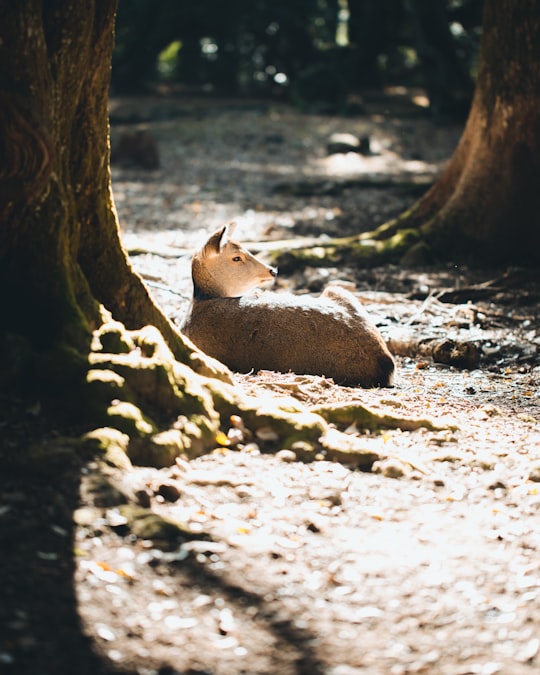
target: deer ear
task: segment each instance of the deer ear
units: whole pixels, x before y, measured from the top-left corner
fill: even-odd
[[[225,225],[214,233],[207,241],[203,249],[203,255],[207,256],[218,255],[229,241],[236,226],[235,222],[232,221]]]
[[[232,236],[234,233],[236,227],[236,223],[235,221],[231,221],[225,225],[225,233],[227,240],[230,240]]]
[[[220,252],[226,244],[230,242],[233,234],[237,224],[233,221],[228,222],[221,230],[222,234],[219,245]]]
[[[218,255],[223,245],[226,238],[226,231],[228,226],[226,225],[221,228],[212,234],[203,247],[202,252],[204,256],[209,256]]]

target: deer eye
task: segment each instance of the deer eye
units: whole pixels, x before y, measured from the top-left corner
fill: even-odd
[[[241,256],[236,256],[234,257],[233,257],[232,261],[235,262],[241,262],[242,260]]]

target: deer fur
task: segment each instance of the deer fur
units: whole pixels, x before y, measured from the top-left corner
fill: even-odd
[[[329,287],[318,297],[268,291],[244,295],[264,282],[273,280],[278,272],[259,260],[238,243],[229,239],[235,226],[232,222],[214,233],[192,259],[193,300],[182,330],[201,350],[238,372],[265,370],[321,375],[333,378],[336,383],[366,387],[379,386],[392,386],[395,366],[394,361],[381,335],[354,296],[340,287]]]

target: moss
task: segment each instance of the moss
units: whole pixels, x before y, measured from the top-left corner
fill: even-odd
[[[421,235],[418,229],[397,227],[397,221],[393,221],[371,232],[352,237],[333,239],[320,245],[309,248],[293,249],[273,252],[273,259],[280,268],[288,271],[309,266],[313,267],[354,263],[363,267],[367,265],[378,265],[399,260],[409,249],[420,241]]]
[[[317,443],[322,434],[326,431],[327,426],[323,418],[300,405],[295,399],[279,399],[262,402],[258,399],[247,397],[239,403],[239,410],[245,424],[249,429],[253,429],[256,433],[265,430],[265,436],[279,442],[281,448],[290,448],[297,442]]]
[[[398,417],[373,411],[360,404],[342,404],[327,406],[317,406],[311,409],[315,414],[319,415],[329,423],[345,428],[353,424],[360,430],[380,431],[382,429],[393,429],[414,430],[422,427],[431,430],[439,430],[443,428],[436,425],[431,420],[418,418]]]
[[[91,362],[96,368],[113,371],[124,379],[129,389],[141,404],[149,405],[160,410],[160,415],[171,418],[180,414],[189,415],[204,415],[217,424],[218,416],[215,411],[211,393],[208,386],[208,379],[194,372],[186,365],[178,362],[157,330],[151,326],[139,331],[128,332],[128,336],[136,346],[130,353],[104,354],[97,352],[91,354]]]
[[[152,541],[154,545],[167,550],[175,548],[182,539],[191,539],[195,535],[189,530],[183,528],[180,524],[168,519],[162,517],[150,510],[130,504],[119,506],[119,513],[126,518],[128,526],[132,533],[139,538]]]
[[[143,466],[150,466],[156,468],[164,468],[174,464],[176,457],[182,455],[185,447],[185,443],[190,441],[183,436],[181,432],[169,429],[165,431],[157,433],[151,437],[143,438],[131,437],[129,442],[128,453],[129,457],[133,464]]]
[[[364,446],[362,440],[354,436],[340,432],[336,429],[328,428],[325,434],[321,437],[320,442],[322,448],[324,452],[325,459],[342,463],[348,466],[365,471],[371,470],[374,462],[381,459],[380,455],[369,449]]]
[[[157,361],[153,359],[142,359],[130,359],[129,363],[117,363],[114,367],[122,374],[130,388],[135,393],[141,402],[145,402],[160,410],[162,414],[169,417],[179,414],[186,405],[186,397],[174,381],[171,364]]]
[[[174,427],[181,430],[184,438],[184,454],[190,459],[200,456],[209,450],[213,449],[216,445],[216,436],[219,431],[219,424],[203,415],[193,415],[189,419],[184,416],[180,416],[175,422]]]
[[[118,468],[127,469],[131,468],[131,462],[127,454],[130,439],[128,435],[123,433],[116,428],[108,427],[103,427],[89,432],[82,437],[82,440],[91,451],[101,453],[105,461],[109,464]]]
[[[123,325],[119,322],[111,321],[102,325],[95,333],[95,337],[99,341],[94,347],[95,351],[99,350],[108,353],[119,354],[124,353],[128,353],[134,349],[135,344]]]
[[[113,426],[129,436],[129,437],[142,438],[147,437],[157,432],[157,428],[154,422],[143,413],[140,408],[132,403],[126,401],[114,400],[107,410],[108,417]]]
[[[125,389],[125,379],[120,375],[109,369],[103,369],[93,368],[88,371],[86,380],[93,395],[100,401],[109,401],[120,396]]]

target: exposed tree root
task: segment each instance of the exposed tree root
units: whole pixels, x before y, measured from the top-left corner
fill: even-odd
[[[312,408],[313,412],[320,415],[329,422],[339,427],[348,427],[353,424],[360,430],[380,431],[386,429],[401,429],[405,431],[412,431],[423,427],[432,431],[443,429],[431,420],[381,414],[375,412],[358,403],[317,406]]]
[[[419,229],[409,228],[390,230],[387,224],[372,232],[349,237],[326,240],[304,248],[285,245],[281,246],[277,243],[267,250],[274,262],[284,273],[308,266],[316,267],[333,266],[344,264],[362,267],[370,267],[403,260],[405,256],[411,263],[423,261],[429,256],[429,248]]]
[[[88,374],[89,395],[101,427],[87,435],[85,439],[101,451],[108,462],[117,466],[124,466],[129,463],[162,467],[173,465],[177,457],[193,458],[223,445],[229,445],[227,434],[234,420],[241,420],[242,427],[266,449],[291,448],[302,461],[311,461],[323,457],[365,469],[381,458],[359,438],[339,431],[353,424],[360,430],[438,428],[432,421],[380,414],[357,404],[315,407],[310,409],[292,397],[253,397],[228,382],[194,373],[187,365],[176,361],[160,333],[154,327],[146,327],[138,331],[127,331],[119,322],[109,322],[96,331]]]

